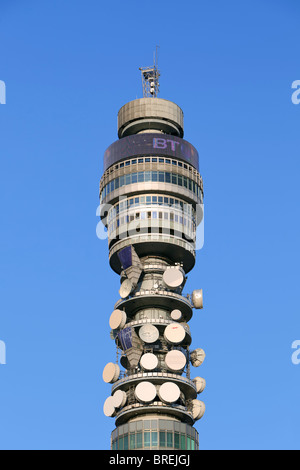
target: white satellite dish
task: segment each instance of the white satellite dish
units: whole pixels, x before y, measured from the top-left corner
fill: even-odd
[[[178,309],[174,309],[171,313],[170,315],[173,320],[175,321],[179,321],[182,317],[182,312]]]
[[[192,293],[192,302],[195,308],[198,309],[202,309],[203,307],[203,290],[201,289],[197,290],[194,290]]]
[[[170,324],[165,328],[164,333],[164,337],[167,342],[173,344],[180,344],[184,339],[186,334],[184,329],[179,323],[175,323],[175,322]]]
[[[146,381],[144,382],[140,382],[135,389],[135,395],[137,399],[137,400],[143,403],[148,403],[152,402],[155,398],[157,393],[156,391],[156,387],[150,382]]]
[[[171,289],[175,289],[179,287],[183,284],[185,278],[185,274],[182,268],[178,267],[168,267],[165,271],[163,275],[163,281],[166,286]]]
[[[141,367],[145,370],[151,370],[149,371],[156,369],[158,365],[158,359],[156,355],[152,353],[146,353],[141,357],[140,362]]]
[[[114,363],[110,362],[105,367],[103,371],[103,378],[104,382],[109,383],[113,383],[117,381],[119,377],[120,373],[120,369],[119,365]]]
[[[127,396],[126,392],[121,390],[117,390],[112,396],[113,401],[112,401],[115,408],[121,408],[125,405],[127,400]]]
[[[179,399],[180,395],[180,390],[179,388],[175,383],[171,382],[166,382],[160,386],[158,391],[158,395],[162,402],[169,403],[173,403],[175,402]]]
[[[203,392],[206,386],[206,382],[204,378],[200,377],[196,377],[192,380],[194,384],[195,384],[197,393],[199,394]]]
[[[121,329],[125,326],[127,320],[127,316],[125,312],[121,310],[117,309],[113,311],[110,317],[109,322],[110,327],[112,330]]]
[[[182,351],[176,350],[172,350],[167,353],[165,357],[165,362],[169,370],[177,372],[178,371],[182,371],[184,368],[186,364],[186,358]]]
[[[153,343],[157,341],[159,337],[159,332],[157,328],[153,325],[149,324],[146,324],[141,327],[139,331],[139,335],[140,339],[146,343]]]
[[[103,413],[104,411],[105,416],[109,417],[113,417],[116,415],[116,411],[113,402],[113,397],[111,396],[105,400],[103,408]]]
[[[194,420],[198,420],[202,418],[205,412],[205,403],[197,399],[193,399],[195,400],[192,400],[192,415]]]
[[[121,285],[120,290],[119,288],[119,293],[121,298],[126,298],[129,296],[133,289],[133,285],[131,281],[129,279],[125,279]]]
[[[200,348],[198,348],[196,349],[190,353],[190,360],[193,366],[195,367],[199,367],[204,361],[206,356],[204,350]]]

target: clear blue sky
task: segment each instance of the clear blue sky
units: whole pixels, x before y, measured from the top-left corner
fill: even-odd
[[[205,417],[196,424],[202,449],[300,449],[300,366],[291,364],[292,342],[300,338],[299,293],[299,253],[300,107],[291,103],[291,82],[299,80],[300,6],[298,0],[194,0],[186,2],[165,0],[160,2],[77,0],[28,1],[0,0],[0,80],[6,81],[7,105],[0,105],[0,209],[1,213],[0,274],[0,340],[5,341],[7,349],[7,365],[0,365],[0,449],[108,449],[113,420],[103,416],[102,405],[111,388],[101,381],[104,364],[115,359],[115,347],[109,336],[108,318],[118,297],[119,279],[109,268],[107,243],[96,238],[98,191],[104,150],[117,138],[117,111],[124,103],[142,95],[139,66],[151,65],[156,43],[160,45],[161,97],[175,101],[185,112],[185,138],[198,148],[205,191],[205,246],[198,254],[196,267],[189,276],[186,292],[203,287],[206,308],[196,312],[190,324],[194,335],[193,346],[205,348],[207,358],[202,367],[192,372],[208,379],[202,398],[208,408]]]

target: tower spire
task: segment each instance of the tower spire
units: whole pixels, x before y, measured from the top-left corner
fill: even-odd
[[[140,67],[139,69],[141,72],[142,77],[143,97],[146,98],[153,97],[157,98],[159,91],[159,82],[160,72],[157,65],[158,46],[157,45],[155,50],[154,57],[153,66],[147,67]]]

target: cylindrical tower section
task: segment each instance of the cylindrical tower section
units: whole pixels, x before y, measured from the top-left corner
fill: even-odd
[[[182,137],[184,133],[183,124],[183,113],[180,107],[174,103],[163,99],[155,98],[142,98],[127,103],[119,110],[118,117],[118,137],[120,138],[144,132],[157,132]]]
[[[101,219],[108,231],[109,261],[111,267],[120,277],[120,298],[115,305],[109,319],[111,334],[115,341],[119,359],[116,363],[110,362],[105,366],[103,373],[104,382],[112,384],[111,394],[105,402],[103,410],[106,416],[115,418],[116,428],[112,433],[111,444],[113,450],[140,449],[199,449],[198,433],[192,425],[203,416],[205,405],[196,397],[204,390],[205,382],[201,377],[191,378],[191,365],[197,367],[202,364],[205,356],[203,349],[191,350],[192,337],[188,323],[192,317],[193,308],[202,308],[202,290],[191,296],[182,295],[187,275],[195,263],[196,229],[202,219],[203,184],[199,169],[199,158],[197,150],[183,138],[183,111],[173,102],[156,98],[141,98],[125,104],[118,113],[118,140],[107,149],[104,156],[104,172],[100,184]]]

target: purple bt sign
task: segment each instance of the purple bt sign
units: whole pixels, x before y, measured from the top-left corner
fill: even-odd
[[[178,137],[164,134],[150,133],[140,134],[125,137],[115,142],[107,148],[104,154],[104,171],[112,165],[118,162],[132,157],[153,156],[161,156],[179,159],[191,165],[199,171],[199,156],[197,150],[188,142]]]

